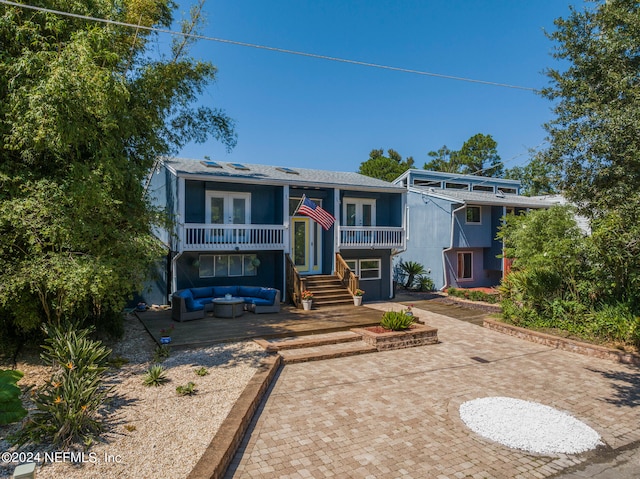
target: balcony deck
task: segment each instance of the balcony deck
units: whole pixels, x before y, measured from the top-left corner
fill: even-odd
[[[235,250],[252,251],[267,250],[286,251],[289,245],[288,230],[284,225],[229,224],[187,224],[182,227],[182,251],[231,251]],[[405,230],[401,227],[356,227],[335,225],[338,231],[338,249],[372,248],[377,249],[403,248],[405,244]]]

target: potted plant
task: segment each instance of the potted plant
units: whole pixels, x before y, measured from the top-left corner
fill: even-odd
[[[174,329],[175,328],[173,324],[168,328],[164,328],[160,330],[160,344],[169,344],[171,341],[171,333]]]
[[[306,290],[301,293],[301,297],[304,311],[305,310],[310,310],[312,305],[313,293],[310,291]]]
[[[360,289],[356,289],[356,290],[353,297],[355,307],[356,306],[360,306],[362,303],[363,296],[365,292],[365,291]]]

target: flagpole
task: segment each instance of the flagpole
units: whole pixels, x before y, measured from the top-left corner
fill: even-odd
[[[304,193],[299,203],[293,213],[292,216],[296,216],[295,215],[299,209],[303,202],[306,197],[306,193],[305,195]]]

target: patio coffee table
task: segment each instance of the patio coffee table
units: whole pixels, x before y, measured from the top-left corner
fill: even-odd
[[[242,298],[233,297],[229,299],[225,298],[217,298],[213,300],[214,308],[213,313],[215,317],[228,318],[235,318],[244,314],[244,299]]]

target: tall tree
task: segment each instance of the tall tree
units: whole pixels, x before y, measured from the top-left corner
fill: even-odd
[[[369,159],[361,163],[358,173],[368,176],[387,181],[392,181],[409,169],[414,166],[414,161],[412,157],[408,157],[404,161],[399,153],[392,149],[387,150],[388,156],[384,157],[384,149],[375,149],[370,152]]]
[[[216,69],[212,64],[188,57],[189,41],[176,36],[170,54],[155,60],[148,53],[155,34],[147,30],[106,24],[3,4],[0,10],[0,225],[0,320],[5,330],[31,331],[42,322],[58,323],[65,319],[116,320],[127,298],[142,285],[149,264],[161,252],[152,235],[152,226],[158,216],[145,197],[144,181],[159,156],[172,154],[189,141],[203,141],[212,136],[224,142],[230,149],[236,142],[232,122],[222,111],[192,105],[207,84],[215,79]],[[149,27],[170,27],[175,4],[170,0],[98,0],[90,2],[69,2],[57,0],[34,0],[30,5]],[[183,23],[183,31],[194,31],[199,22],[201,3],[192,10],[192,18]]]
[[[469,138],[465,143],[460,150],[450,150],[446,145],[436,151],[430,151],[427,155],[433,159],[424,164],[424,169],[454,173],[471,174],[482,176],[487,176],[500,177],[503,173],[503,164],[497,152],[497,143],[491,136],[479,133]]]
[[[444,144],[439,150],[428,152],[428,156],[432,158],[432,160],[424,164],[423,168],[427,170],[454,173],[460,173],[460,165],[457,158],[457,152],[451,150]]]
[[[593,8],[580,11],[572,8],[568,17],[555,20],[556,30],[548,36],[556,42],[554,57],[569,65],[566,70],[550,69],[546,72],[552,84],[541,93],[554,102],[556,118],[546,125],[551,145],[545,153],[545,160],[563,171],[563,189],[567,196],[581,207],[584,214],[595,216],[623,204],[634,203],[640,212],[640,3],[634,0],[593,1]]]
[[[497,142],[490,136],[479,133],[466,140],[456,156],[461,166],[461,172],[465,174],[470,174],[484,176],[501,177],[503,173],[503,165],[500,157],[497,152]]]

